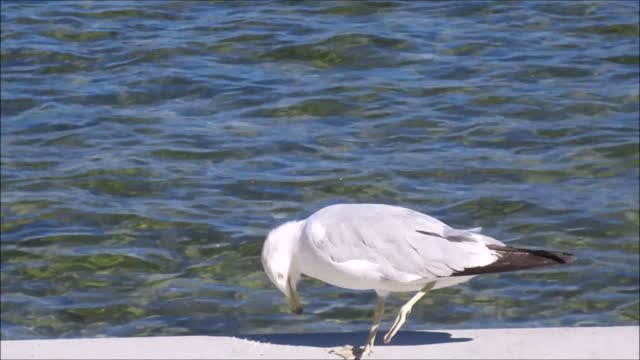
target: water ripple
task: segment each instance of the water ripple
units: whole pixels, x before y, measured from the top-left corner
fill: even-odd
[[[368,330],[373,295],[331,287],[309,278],[299,285],[308,310],[300,318],[288,313],[285,300],[267,280],[260,264],[260,248],[266,232],[281,221],[303,217],[325,205],[337,202],[388,202],[428,212],[457,227],[482,226],[488,234],[520,246],[555,248],[578,253],[578,261],[573,266],[480,277],[464,285],[437,291],[413,310],[407,329],[473,327],[620,325],[638,323],[639,140],[638,115],[638,3],[629,1],[549,2],[439,2],[363,1],[219,2],[150,1],[142,3],[104,1],[83,3],[65,2],[52,7],[36,2],[2,2],[0,113],[2,117],[1,339]],[[407,296],[391,296],[387,321]]]

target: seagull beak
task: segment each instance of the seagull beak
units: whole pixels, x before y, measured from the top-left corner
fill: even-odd
[[[290,281],[291,280],[287,281],[287,297],[289,301],[290,306],[293,313],[299,315],[303,313],[303,306],[298,297],[296,291],[291,285]]]

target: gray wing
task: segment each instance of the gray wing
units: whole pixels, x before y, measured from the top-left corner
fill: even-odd
[[[403,278],[426,278],[445,277],[468,268],[484,266],[496,260],[497,256],[494,251],[486,247],[490,244],[505,245],[498,241],[477,233],[478,229],[464,230],[454,229],[432,217],[409,209],[387,205],[367,204],[342,205],[327,206],[307,219],[307,229],[321,229],[321,231],[307,231],[308,240],[326,260],[338,263],[354,260],[365,260],[391,270],[388,275],[393,278],[393,274],[401,273]]]

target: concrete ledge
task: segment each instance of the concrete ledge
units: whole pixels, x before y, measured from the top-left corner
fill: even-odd
[[[369,359],[445,359],[449,358],[478,359],[634,359],[640,358],[639,341],[639,326],[622,327],[531,328],[519,329],[491,329],[401,332],[394,337],[394,343],[388,345],[378,344]],[[328,348],[351,344],[361,345],[366,339],[367,332],[349,333],[295,334],[255,335],[235,337],[213,336],[190,336],[168,337],[35,340],[1,341],[0,358],[5,359],[295,359],[340,359],[327,353]]]

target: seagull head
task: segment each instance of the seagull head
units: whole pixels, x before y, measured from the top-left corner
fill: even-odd
[[[292,221],[283,224],[270,231],[264,243],[262,251],[262,264],[265,271],[271,281],[287,298],[293,313],[300,314],[303,312],[303,307],[297,295],[296,285],[300,277],[300,273],[297,269],[293,260],[294,251],[296,243],[301,235],[303,221]]]

